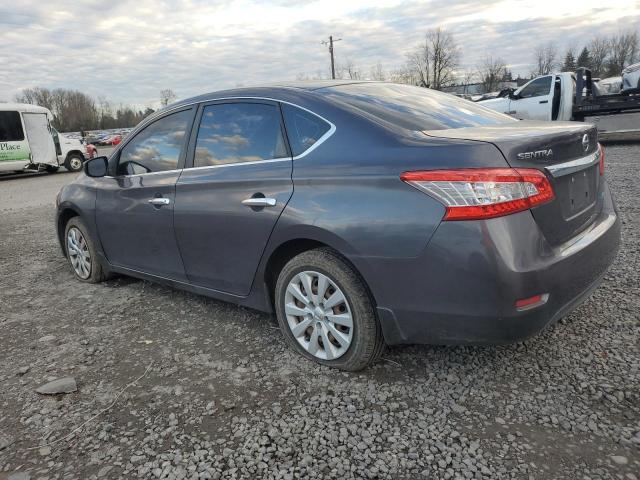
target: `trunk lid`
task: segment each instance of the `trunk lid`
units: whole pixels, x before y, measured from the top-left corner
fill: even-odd
[[[532,209],[533,216],[549,242],[553,245],[557,245],[571,238],[589,226],[599,214],[602,207],[602,180],[599,174],[598,158],[597,131],[593,125],[571,122],[547,122],[524,121],[516,123],[509,123],[493,126],[424,131],[425,134],[434,137],[464,139],[490,143],[496,146],[500,150],[511,167],[516,168],[534,168],[544,171],[551,182],[556,198],[551,202]]]

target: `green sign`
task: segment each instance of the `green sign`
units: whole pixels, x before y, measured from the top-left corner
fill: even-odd
[[[30,153],[28,148],[25,142],[0,142],[0,162],[9,161],[29,161],[30,157]]]

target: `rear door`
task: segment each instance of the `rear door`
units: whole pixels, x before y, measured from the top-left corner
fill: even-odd
[[[519,119],[544,120],[550,121],[552,113],[553,93],[553,75],[546,75],[548,76],[538,77],[527,84],[518,92],[517,97],[511,100],[509,110],[509,114]]]
[[[58,165],[57,156],[53,139],[46,114],[42,113],[22,113],[26,132],[31,152],[31,162],[37,164],[49,164]]]
[[[293,193],[292,172],[292,159],[285,139],[280,108],[276,102],[254,100],[212,102],[201,106],[192,138],[188,163],[176,186],[175,222],[176,234],[188,278],[191,283],[224,292],[244,296],[249,293],[257,267],[271,233],[282,211]]]
[[[129,140],[112,160],[116,165],[112,176],[95,179],[97,184],[96,218],[100,239],[107,258],[111,264],[162,277],[180,281],[187,281],[176,240],[173,222],[175,195],[175,186],[183,165],[194,113],[194,109],[189,107],[162,117],[151,123]]]

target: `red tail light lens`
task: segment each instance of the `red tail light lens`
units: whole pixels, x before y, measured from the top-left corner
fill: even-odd
[[[527,310],[532,309],[545,304],[549,298],[549,294],[545,293],[546,294],[541,294],[537,295],[527,298],[518,300],[515,302],[515,306],[518,311],[523,311]]]
[[[598,143],[599,161],[599,172],[601,176],[604,175],[605,169],[605,151],[603,147],[600,143]]]
[[[466,220],[485,219],[503,216],[526,210],[553,200],[554,194],[550,182],[542,171],[534,169],[488,168],[484,169],[465,169],[404,172],[400,179],[441,202],[447,209],[444,220]]]

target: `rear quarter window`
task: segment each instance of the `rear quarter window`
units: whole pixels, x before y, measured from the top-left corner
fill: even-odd
[[[406,85],[383,83],[359,83],[355,84],[340,85],[321,89],[316,91],[329,98],[346,104],[374,117],[402,128],[416,131],[471,127],[504,123],[517,121],[510,117],[453,95],[425,88]]]
[[[282,109],[284,117],[287,133],[293,156],[298,156],[310,148],[316,143],[331,129],[331,125],[318,116],[300,108],[286,104],[282,104]]]
[[[0,111],[0,142],[17,141],[21,141],[25,139],[19,112],[15,111]]]

